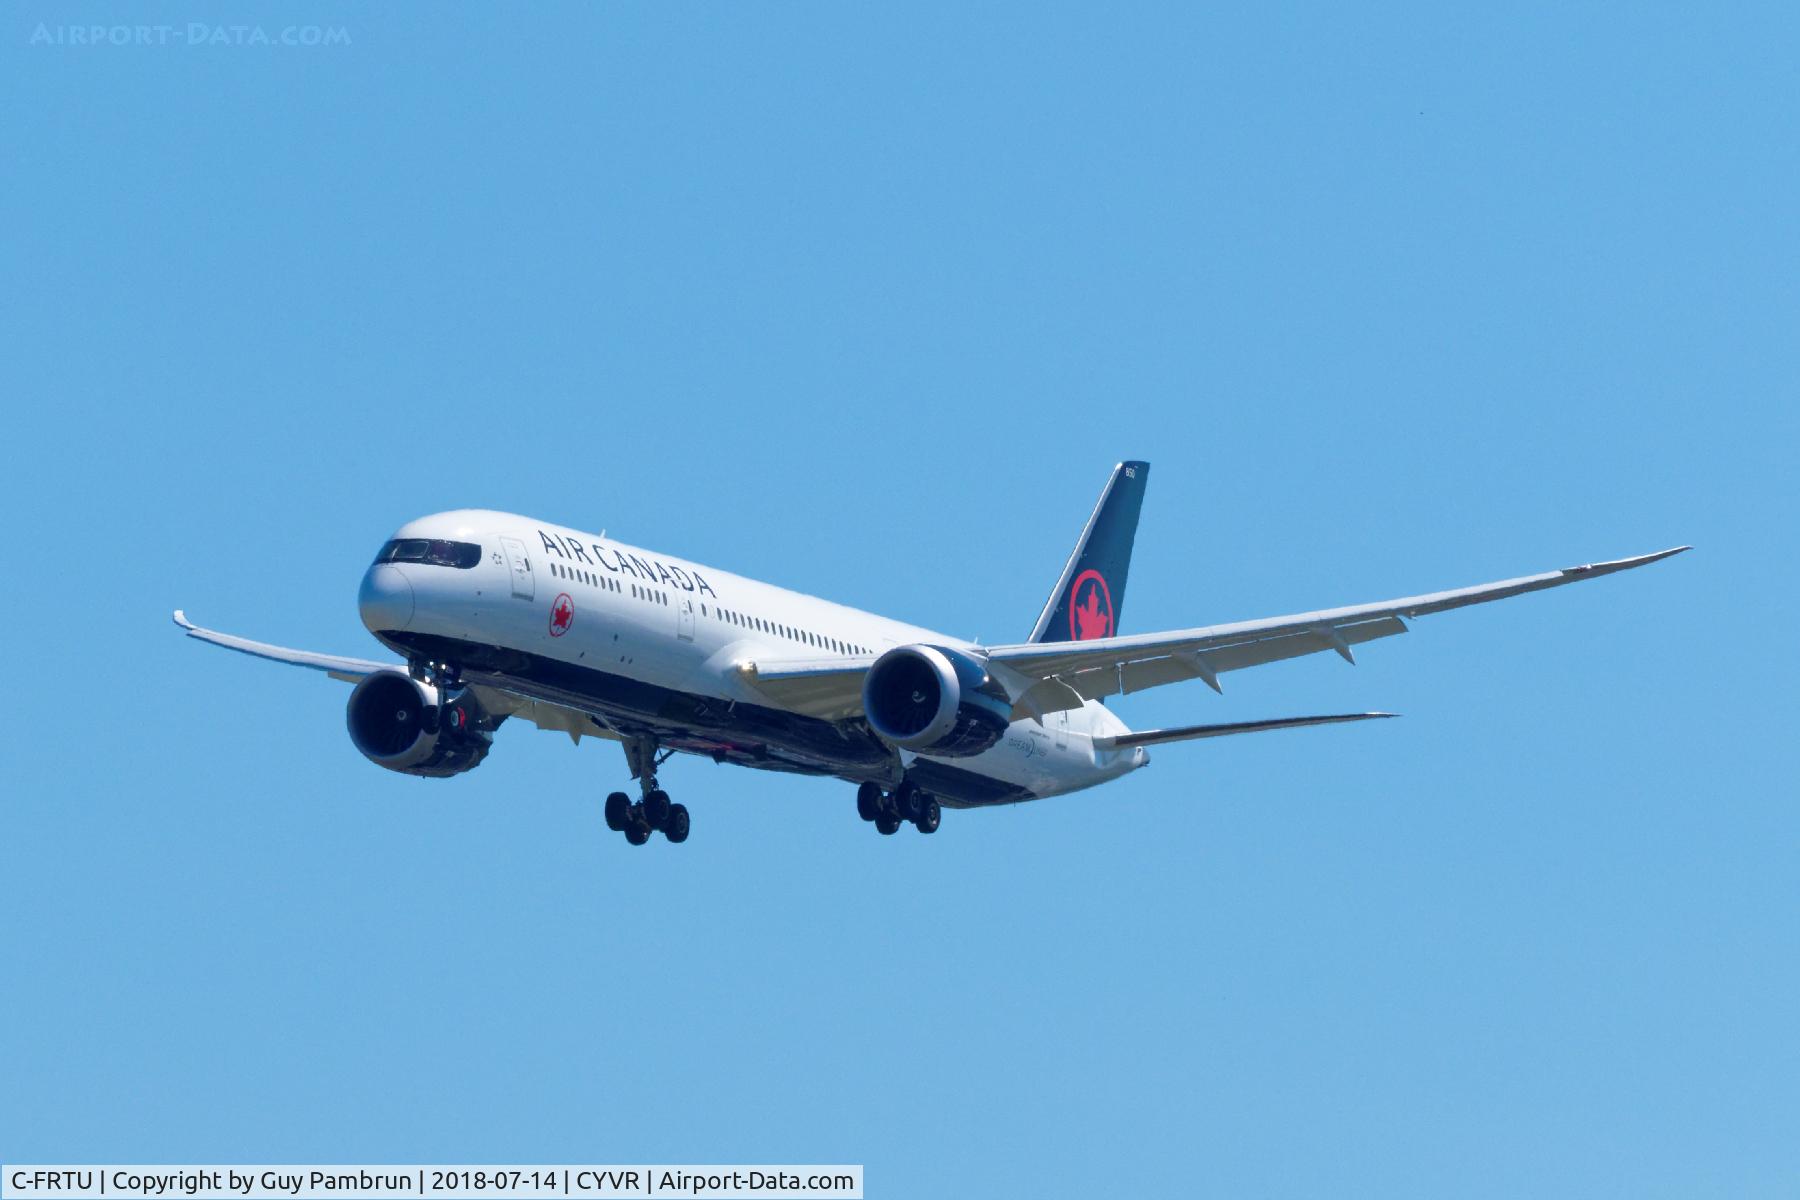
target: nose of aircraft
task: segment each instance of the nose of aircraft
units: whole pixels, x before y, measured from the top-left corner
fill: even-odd
[[[405,629],[414,613],[414,598],[411,585],[401,567],[385,563],[376,563],[365,573],[359,592],[359,610],[362,621],[372,633]]]

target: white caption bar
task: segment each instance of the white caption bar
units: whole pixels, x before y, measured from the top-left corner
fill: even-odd
[[[402,1200],[507,1197],[570,1200],[612,1200],[650,1196],[721,1200],[801,1198],[808,1200],[860,1200],[863,1194],[862,1165],[619,1166],[615,1165],[511,1166],[429,1165],[377,1166],[154,1165],[7,1165],[0,1176],[0,1199],[58,1197],[64,1200],[93,1197],[127,1199],[180,1197],[189,1200],[340,1200],[352,1196],[368,1200]]]

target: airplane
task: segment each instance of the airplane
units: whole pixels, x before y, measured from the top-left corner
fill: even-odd
[[[857,815],[887,836],[907,822],[927,835],[938,830],[943,809],[984,808],[1072,793],[1123,777],[1147,765],[1149,746],[1211,737],[1386,718],[1389,712],[1361,712],[1131,731],[1106,699],[1194,678],[1219,692],[1225,673],[1315,653],[1335,653],[1354,665],[1353,646],[1407,632],[1407,619],[1582,581],[1656,562],[1689,547],[1388,601],[1167,632],[1124,634],[1118,627],[1150,464],[1128,460],[1116,465],[1026,640],[1012,644],[978,644],[571,528],[503,512],[465,509],[421,517],[393,532],[361,579],[358,611],[369,633],[403,661],[382,662],[288,649],[202,628],[177,609],[173,620],[192,638],[353,683],[346,714],[349,738],[365,758],[392,771],[425,778],[461,775],[484,762],[500,724],[515,717],[543,729],[618,741],[639,796],[613,791],[602,805],[606,825],[638,846],[659,830],[671,844],[688,840],[692,818],[659,784],[659,769],[677,752],[758,769],[837,778],[855,785]]]

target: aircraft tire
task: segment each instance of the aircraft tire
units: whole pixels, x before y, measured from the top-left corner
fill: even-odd
[[[880,815],[882,796],[880,786],[872,782],[865,782],[858,786],[857,797],[857,811],[860,818],[865,821],[873,821]]]
[[[671,802],[667,793],[660,789],[653,789],[645,795],[643,803],[643,817],[651,829],[664,829],[671,811]]]
[[[685,805],[677,803],[671,806],[668,816],[663,825],[663,831],[668,841],[677,844],[684,842],[688,837],[690,829],[690,815]]]
[[[634,820],[627,825],[624,832],[627,841],[634,846],[641,846],[649,840],[651,832],[649,826],[641,821]]]
[[[925,795],[915,786],[909,783],[903,783],[894,794],[894,808],[900,819],[907,821],[916,821],[922,811]]]
[[[925,796],[920,814],[913,822],[921,834],[932,834],[939,828],[941,821],[941,807],[938,801],[933,797]]]
[[[622,792],[614,792],[607,796],[604,808],[605,820],[608,828],[615,832],[623,832],[631,818],[631,804],[628,796]]]
[[[878,832],[884,836],[896,833],[900,824],[899,818],[884,813],[875,820],[875,826]]]

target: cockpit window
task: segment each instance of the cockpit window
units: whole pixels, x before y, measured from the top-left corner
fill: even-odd
[[[386,543],[375,562],[417,563],[467,569],[472,568],[480,562],[482,555],[481,547],[477,544],[435,539],[397,539]]]

